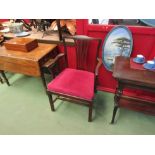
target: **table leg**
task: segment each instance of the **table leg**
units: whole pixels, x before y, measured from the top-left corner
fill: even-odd
[[[0,78],[0,82],[3,83],[3,81],[1,77]]]
[[[10,84],[4,72],[5,71],[1,71],[2,76],[6,82],[9,87],[10,85]]]
[[[114,122],[115,118],[119,105],[119,101],[121,96],[123,92],[123,86],[119,81],[118,83],[118,87],[116,89],[114,99],[114,106],[112,118],[111,123],[112,125]]]
[[[112,125],[114,122],[115,116],[117,112],[118,108],[118,106],[114,106],[112,119],[111,122]]]

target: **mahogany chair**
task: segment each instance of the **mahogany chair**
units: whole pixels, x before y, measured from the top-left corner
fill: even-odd
[[[66,68],[49,83],[47,85],[47,93],[52,111],[55,111],[54,104],[54,103],[57,99],[66,100],[70,102],[79,103],[85,105],[89,107],[88,117],[88,121],[91,122],[92,120],[92,114],[93,106],[94,94],[96,87],[96,83],[98,72],[99,67],[102,63],[101,59],[98,59],[100,61],[97,63],[97,58],[101,44],[101,39],[80,35],[75,35],[77,36],[63,37],[64,50],[64,54],[62,54],[57,57],[56,58],[64,56],[64,57],[66,61]],[[67,47],[67,43],[65,42],[69,39],[70,40],[72,39],[74,43],[74,46],[76,54],[76,65],[77,65],[75,69],[71,68],[68,67]],[[57,95],[56,99],[53,100],[52,94]]]
[[[5,71],[0,70],[0,82],[3,83],[3,79],[1,78],[1,74],[2,76],[6,82],[9,87],[10,85],[10,84],[4,72]]]

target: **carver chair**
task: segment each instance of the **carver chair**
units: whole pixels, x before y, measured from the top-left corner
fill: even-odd
[[[1,78],[1,74],[2,76],[6,82],[9,87],[10,85],[10,84],[4,72],[5,71],[0,70],[0,82],[3,83],[3,79]]]
[[[75,36],[63,37],[64,50],[64,54],[62,54],[57,57],[56,58],[64,56],[64,57],[66,61],[66,68],[59,74],[49,83],[47,85],[47,93],[52,111],[55,111],[54,104],[54,103],[57,99],[66,100],[70,102],[78,103],[83,104],[89,107],[88,116],[88,121],[91,122],[92,120],[92,111],[93,107],[94,93],[96,88],[95,86],[97,78],[99,66],[100,66],[102,62],[100,58],[98,64],[97,62],[97,58],[101,44],[101,39],[81,35],[77,35]],[[71,48],[75,48],[76,56],[76,68],[69,68],[68,63],[68,58],[67,53],[68,55],[67,46],[67,40],[73,41],[73,45],[75,45]],[[57,95],[57,96],[53,101],[53,96],[51,95]]]

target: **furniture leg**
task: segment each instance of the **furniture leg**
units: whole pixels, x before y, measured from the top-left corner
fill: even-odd
[[[113,110],[113,114],[111,122],[112,125],[114,122],[114,121],[118,107],[119,106],[115,106]]]
[[[122,95],[123,91],[123,84],[120,82],[118,82],[118,87],[116,89],[114,99],[114,105],[113,114],[111,122],[111,124],[113,124],[115,119],[116,114],[118,109],[119,101]]]
[[[53,98],[52,95],[47,92],[47,93],[49,100],[52,112],[53,111],[55,111],[54,106]]]
[[[1,77],[0,76],[0,81],[3,85],[3,81]]]
[[[88,118],[88,122],[91,122],[92,120],[92,112],[93,108],[93,104],[92,101],[89,105],[89,111]]]
[[[10,85],[10,84],[4,72],[5,71],[1,71],[1,73],[6,82],[9,87]]]
[[[43,86],[46,92],[47,89],[45,77],[43,72],[41,70],[41,78],[43,85]]]

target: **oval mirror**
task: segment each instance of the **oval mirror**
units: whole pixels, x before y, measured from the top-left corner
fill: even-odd
[[[120,56],[130,57],[131,52],[132,50],[133,42],[132,35],[128,28],[124,26],[116,26],[118,27],[114,27],[108,34],[105,39],[102,49],[102,60],[104,65],[107,70],[112,71],[113,66],[115,59],[116,56]]]

